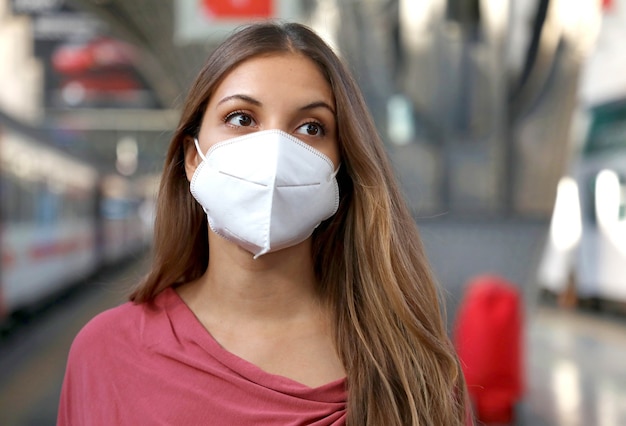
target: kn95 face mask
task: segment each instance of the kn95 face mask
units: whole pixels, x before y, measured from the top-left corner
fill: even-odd
[[[193,175],[190,186],[190,191],[206,212],[210,228],[217,234],[236,243],[253,254],[255,259],[261,255],[295,245],[309,237],[321,222],[336,213],[339,202],[339,192],[333,162],[325,155],[299,139],[280,130],[264,130],[216,143],[204,156],[197,139],[193,140],[202,161]]]

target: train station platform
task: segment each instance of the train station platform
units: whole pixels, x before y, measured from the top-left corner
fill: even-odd
[[[526,384],[525,398],[518,407],[516,425],[541,426],[613,426],[626,425],[626,370],[623,363],[626,352],[626,317],[573,310],[568,311],[543,304],[537,304],[527,310],[525,337],[526,364],[525,368]],[[129,288],[145,271],[147,260],[142,257],[115,271],[108,271],[83,284],[81,288],[3,336],[0,342],[0,426],[43,426],[55,424],[57,406],[68,350],[72,340],[80,328],[97,313],[123,302]]]

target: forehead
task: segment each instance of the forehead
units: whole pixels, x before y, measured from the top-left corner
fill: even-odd
[[[309,58],[297,53],[277,53],[249,58],[238,64],[223,77],[214,90],[213,99],[236,92],[254,92],[258,94],[278,94],[294,96],[315,96],[323,98],[334,103],[334,98],[331,87],[317,64]]]

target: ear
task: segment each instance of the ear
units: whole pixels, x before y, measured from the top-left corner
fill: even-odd
[[[185,170],[187,179],[190,182],[196,169],[201,162],[202,161],[200,156],[198,153],[194,143],[193,137],[187,135],[183,141],[184,147]]]

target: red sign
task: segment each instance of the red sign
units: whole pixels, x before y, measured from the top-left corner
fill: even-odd
[[[274,0],[202,0],[202,9],[211,19],[249,19],[270,18],[274,17]]]

